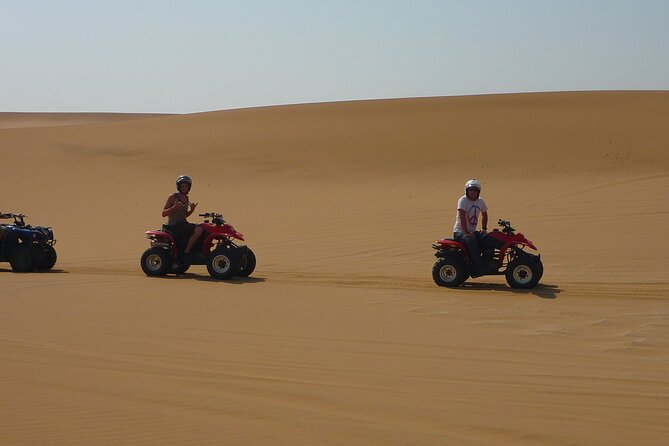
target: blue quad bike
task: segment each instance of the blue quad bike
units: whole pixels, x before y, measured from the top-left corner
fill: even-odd
[[[27,215],[9,213],[0,215],[0,218],[15,220],[13,224],[0,224],[1,235],[0,242],[0,262],[9,262],[14,272],[46,271],[53,268],[57,260],[57,255],[54,247],[55,241],[52,229],[48,227],[27,225],[24,220]]]

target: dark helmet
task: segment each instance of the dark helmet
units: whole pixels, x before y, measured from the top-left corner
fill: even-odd
[[[189,185],[189,190],[191,186],[192,188],[192,181],[190,177],[186,175],[182,175],[177,178],[176,183],[177,190],[179,190],[179,188],[180,184],[185,182],[186,183]]]

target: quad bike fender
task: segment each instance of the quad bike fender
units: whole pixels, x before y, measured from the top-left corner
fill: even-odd
[[[516,259],[521,258],[525,258],[537,260],[537,261],[541,262],[541,255],[538,253],[536,254],[528,252],[522,249],[524,245],[520,244],[521,245],[517,245],[509,246],[508,248],[512,255]],[[505,249],[502,252],[502,258],[508,254]]]
[[[41,231],[37,231],[30,228],[13,228],[8,230],[5,237],[9,239],[15,240],[19,239],[27,242],[31,241],[42,240],[44,236]]]
[[[215,225],[211,223],[200,223],[198,226],[202,227],[205,233],[216,236],[223,236],[240,240],[244,242],[244,236],[240,233],[231,225],[227,223],[220,226]]]
[[[541,256],[540,254],[536,254],[530,253],[520,249],[516,249],[516,257],[523,257],[535,259],[540,261]]]
[[[166,241],[171,243],[175,243],[174,237],[170,234],[163,231],[153,230],[151,231],[146,231],[145,234],[148,239],[159,241]]]
[[[516,233],[510,235],[496,229],[486,233],[485,237],[493,239],[497,241],[503,245],[500,249],[506,251],[509,247],[514,246],[528,246],[534,250],[538,250],[536,246],[529,240],[525,237],[523,233]]]
[[[465,245],[455,240],[449,239],[441,239],[434,242],[432,247],[438,251],[434,255],[439,258],[443,257],[451,253],[456,253],[463,256],[468,265],[470,261],[470,257]]]
[[[466,249],[464,244],[452,239],[441,239],[434,242],[432,246],[433,248],[438,250],[449,249],[459,249],[464,251]]]
[[[175,240],[173,236],[167,232],[156,230],[146,231],[145,234],[147,239],[151,240],[151,247],[160,247],[169,250],[172,255],[177,256],[177,245]]]
[[[244,236],[239,232],[232,226],[228,224],[225,224],[224,226],[231,236],[241,241],[245,241]]]
[[[518,245],[525,245],[533,249],[533,250],[537,250],[537,247],[521,233],[516,233],[518,234],[514,235],[510,241],[511,242]]]

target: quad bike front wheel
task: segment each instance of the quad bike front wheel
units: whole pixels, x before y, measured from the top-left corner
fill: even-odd
[[[25,243],[21,243],[13,248],[10,254],[9,259],[11,267],[14,272],[30,272],[34,270],[36,266],[36,258],[32,247]]]
[[[144,273],[149,276],[163,276],[167,274],[172,266],[173,260],[171,256],[167,250],[163,248],[150,248],[143,253],[140,263]]]
[[[255,269],[256,265],[256,258],[254,253],[248,246],[245,250],[246,252],[241,256],[240,263],[241,263],[239,272],[236,275],[240,277],[246,277],[250,276]]]
[[[524,256],[515,259],[510,262],[506,270],[505,275],[507,282],[512,288],[525,289],[530,289],[535,287],[538,283],[543,274],[543,265],[539,259],[531,257]]]
[[[48,246],[41,246],[36,249],[36,270],[41,271],[51,270],[56,263],[57,259],[57,254],[55,250],[52,246],[46,245]]]
[[[206,266],[210,276],[216,279],[223,280],[229,279],[238,274],[239,268],[239,262],[235,253],[232,249],[223,248],[219,248],[212,251],[209,255]]]
[[[452,287],[457,287],[463,283],[469,276],[467,270],[464,260],[460,256],[452,255],[448,255],[438,259],[435,263],[432,270],[433,281],[439,286]]]

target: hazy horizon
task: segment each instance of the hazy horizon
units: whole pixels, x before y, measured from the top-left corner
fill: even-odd
[[[655,1],[638,2],[589,0],[584,2],[514,1],[509,2],[403,1],[344,1],[337,4],[265,1],[243,4],[227,1],[197,1],[182,5],[121,1],[110,4],[58,0],[49,2],[1,3],[0,44],[6,62],[0,75],[0,112],[73,112],[184,113],[263,106],[336,101],[535,92],[619,90],[669,90],[669,62],[662,56],[669,41],[669,2]]]

